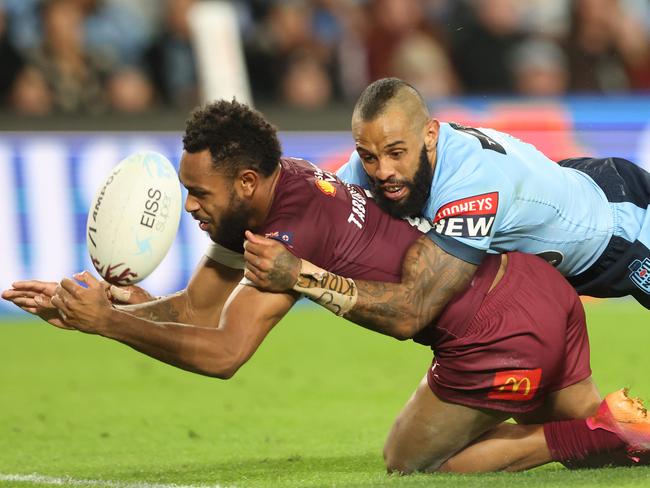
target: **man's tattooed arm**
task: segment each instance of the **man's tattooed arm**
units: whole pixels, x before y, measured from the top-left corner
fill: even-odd
[[[453,297],[468,286],[476,270],[477,266],[461,260],[445,252],[425,236],[420,237],[408,250],[403,261],[402,279],[400,283],[390,283],[356,280],[342,277],[317,267],[311,263],[293,256],[284,246],[270,239],[253,236],[246,246],[245,258],[247,262],[245,276],[257,286],[268,291],[284,291],[291,288],[302,293],[313,301],[333,312],[369,329],[401,339],[409,338],[433,321]]]
[[[232,269],[208,258],[204,257],[195,271],[186,289],[173,294],[140,304],[117,306],[118,309],[140,318],[160,323],[167,322],[188,324],[205,327],[217,327],[219,323],[221,312],[226,301],[242,277],[242,270]]]
[[[137,317],[156,322],[172,322],[191,323],[190,316],[191,314],[187,306],[186,290],[182,290],[174,294],[158,298],[152,301],[133,305],[117,305],[114,307]]]
[[[343,317],[367,328],[402,339],[410,338],[437,318],[447,304],[453,297],[467,288],[478,266],[461,260],[447,253],[423,235],[409,249],[404,259],[401,283],[389,283],[355,280],[358,295],[355,306]]]

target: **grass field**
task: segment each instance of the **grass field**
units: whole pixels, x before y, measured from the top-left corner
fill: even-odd
[[[622,468],[571,472],[556,464],[520,474],[385,476],[380,452],[391,422],[427,369],[431,357],[430,350],[409,342],[399,342],[364,330],[308,306],[294,312],[277,327],[250,362],[229,382],[211,379],[177,370],[105,339],[59,330],[32,320],[5,320],[0,329],[0,486],[106,486],[130,488],[173,485],[257,487],[374,486],[533,487],[566,486],[650,486],[650,468]],[[632,386],[632,393],[650,399],[650,355],[650,313],[632,302],[613,302],[588,305],[594,374],[603,393],[622,386]]]

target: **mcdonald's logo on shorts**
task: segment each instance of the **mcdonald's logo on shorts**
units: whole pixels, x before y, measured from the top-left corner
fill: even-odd
[[[512,370],[496,372],[491,389],[488,394],[488,398],[497,400],[518,401],[527,401],[533,398],[539,386],[541,378],[542,372],[541,368],[526,370]]]

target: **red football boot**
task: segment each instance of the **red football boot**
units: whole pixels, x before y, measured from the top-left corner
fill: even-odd
[[[629,398],[627,388],[611,393],[605,397],[595,415],[586,419],[587,426],[592,430],[602,428],[617,435],[621,440],[627,444],[627,450],[629,457],[638,463],[639,455],[647,454],[650,450],[650,417],[641,400],[637,398]]]

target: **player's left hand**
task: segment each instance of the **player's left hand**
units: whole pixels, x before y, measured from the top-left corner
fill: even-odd
[[[292,290],[298,279],[301,268],[301,260],[286,249],[286,247],[277,241],[246,231],[245,235],[246,239],[244,246],[244,257],[246,261],[246,268],[243,276],[248,279],[257,287],[267,291],[284,292]]]
[[[107,297],[107,291],[110,284],[96,279],[88,271],[73,275],[76,280],[87,285],[87,287],[83,287],[72,279],[64,278],[57,287],[54,295],[51,299],[51,303],[56,307],[65,324],[83,332],[92,333],[99,333],[108,323],[108,316],[113,306]]]
[[[152,295],[146,290],[136,285],[121,285],[123,286],[110,285],[108,289],[108,297],[111,302],[117,304],[129,305],[145,303],[156,299],[156,297]]]

